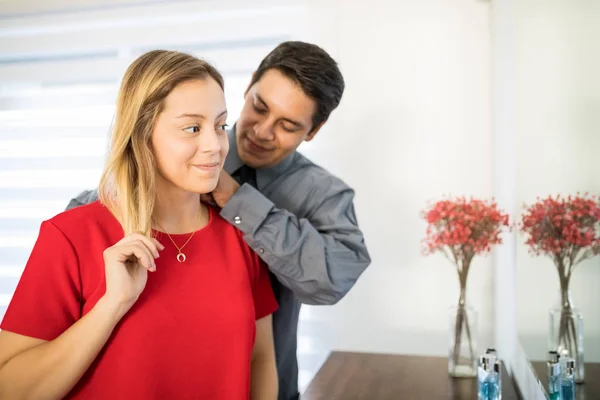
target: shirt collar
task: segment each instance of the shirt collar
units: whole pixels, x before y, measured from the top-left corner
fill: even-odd
[[[261,190],[280,176],[291,166],[296,155],[296,152],[294,151],[279,163],[272,167],[256,169],[256,172],[258,189]],[[240,168],[244,164],[239,156],[236,138],[236,125],[234,125],[228,133],[228,136],[230,148],[224,164],[225,171],[231,175]]]

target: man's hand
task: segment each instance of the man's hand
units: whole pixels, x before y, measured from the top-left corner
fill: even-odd
[[[213,202],[221,208],[223,208],[234,194],[236,193],[240,186],[225,170],[222,170],[220,174],[219,180],[217,185],[215,189],[210,194],[202,195],[201,198],[204,201],[209,202]]]

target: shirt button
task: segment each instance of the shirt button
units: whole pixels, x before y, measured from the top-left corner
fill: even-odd
[[[259,251],[260,254],[263,254],[265,250],[263,249],[265,248],[260,248]]]
[[[240,217],[238,216],[237,215],[234,219],[234,223],[236,224],[240,224],[242,221]]]

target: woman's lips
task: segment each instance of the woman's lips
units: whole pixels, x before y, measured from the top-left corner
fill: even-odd
[[[214,171],[218,168],[219,164],[218,162],[211,162],[213,163],[195,164],[193,166],[204,171],[206,171],[210,172]]]

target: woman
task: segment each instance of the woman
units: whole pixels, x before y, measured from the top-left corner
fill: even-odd
[[[266,268],[248,247],[237,229],[220,218],[216,210],[200,202],[199,196],[214,190],[227,153],[226,112],[222,77],[210,64],[179,52],[153,51],[138,58],[128,69],[121,84],[109,156],[99,185],[100,201],[65,212],[41,224],[39,236],[0,329],[0,399],[72,398],[101,399],[277,399],[277,385],[270,316],[277,308]]]

